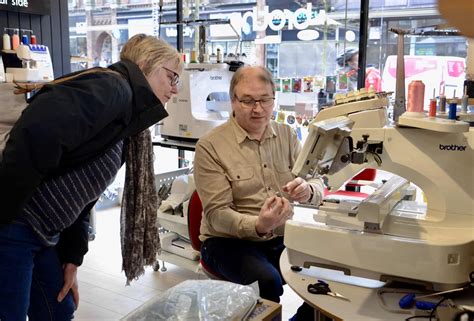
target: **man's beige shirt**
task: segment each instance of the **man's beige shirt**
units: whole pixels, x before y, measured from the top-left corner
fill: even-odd
[[[250,139],[246,131],[231,117],[227,122],[211,131],[200,139],[197,144],[194,161],[194,175],[197,191],[202,201],[204,213],[201,224],[200,237],[202,241],[210,237],[223,237],[238,238],[250,240],[267,240],[274,235],[259,236],[255,229],[255,224],[261,208],[267,198],[279,192],[284,196],[289,197],[281,191],[283,186],[296,177],[290,172],[302,147],[295,132],[290,126],[271,121],[260,141]],[[323,186],[322,180],[314,177],[310,182],[315,192],[309,203],[319,204],[322,196]],[[279,230],[276,234],[281,234],[283,230],[283,225]]]

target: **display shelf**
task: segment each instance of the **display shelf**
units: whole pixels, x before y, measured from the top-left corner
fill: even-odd
[[[179,235],[189,239],[189,235],[187,223],[187,217],[183,216],[179,214],[174,215],[168,212],[162,212],[158,210],[157,214],[158,222],[160,226],[167,230],[171,230]]]
[[[176,149],[180,150],[195,151],[195,143],[193,142],[181,141],[168,139],[164,139],[160,137],[154,137],[152,140],[152,145],[157,146]]]

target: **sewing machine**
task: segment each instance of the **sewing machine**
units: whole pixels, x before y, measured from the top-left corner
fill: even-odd
[[[229,65],[225,64],[201,64],[193,63],[186,65],[181,76],[181,87],[177,96],[167,103],[166,109],[169,114],[164,120],[160,130],[160,134],[163,138],[167,139],[196,142],[200,137],[211,129],[225,122],[229,117],[231,110],[231,104],[228,91],[233,72],[229,70]]]
[[[308,223],[291,220],[286,223],[284,237],[290,264],[305,267],[315,266],[343,271],[346,274],[385,281],[395,279],[432,286],[437,290],[456,288],[468,282],[470,272],[474,270],[474,130],[465,122],[436,118],[400,116],[399,126],[382,126],[381,117],[385,112],[383,98],[377,97],[371,100],[350,103],[330,108],[310,125],[309,134],[302,151],[293,168],[293,174],[304,178],[308,173],[327,175],[329,189],[338,189],[342,184],[364,168],[369,166],[396,174],[366,199],[361,201],[324,201],[314,216],[314,222]],[[410,182],[422,189],[428,203],[412,201],[413,187]]]
[[[25,45],[21,43],[15,51],[11,50],[4,50],[2,53],[3,58],[6,69],[6,73],[13,73],[13,79],[18,82],[48,82],[54,80],[54,76],[52,62],[48,47],[43,45],[33,44]]]

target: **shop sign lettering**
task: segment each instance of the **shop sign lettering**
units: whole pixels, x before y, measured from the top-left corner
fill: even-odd
[[[275,31],[282,30],[286,24],[289,31],[294,29],[301,30],[307,29],[310,25],[315,24],[316,14],[312,10],[312,4],[307,2],[306,8],[302,7],[293,12],[287,9],[282,10],[278,9],[269,12],[269,7],[265,6],[263,10],[258,10],[255,6],[252,11],[245,12],[242,17],[242,22],[245,24],[250,16],[253,21],[253,31],[264,31],[268,28]]]
[[[51,0],[0,0],[0,10],[1,10],[30,13],[32,14],[49,15],[51,11]]]
[[[28,5],[28,1],[26,0],[12,0],[12,6],[26,7],[27,9]]]
[[[184,37],[188,37],[192,39],[195,30],[193,28],[189,27],[185,27],[184,29],[183,27],[183,35]],[[165,31],[166,37],[176,37],[177,35],[177,29],[175,28],[165,28]]]

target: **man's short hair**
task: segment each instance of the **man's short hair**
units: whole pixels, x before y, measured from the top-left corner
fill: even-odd
[[[243,78],[246,71],[252,69],[257,69],[260,71],[259,76],[259,80],[267,84],[271,85],[273,95],[275,95],[275,86],[272,75],[268,69],[264,67],[260,66],[245,66],[239,68],[234,74],[231,80],[229,91],[229,95],[232,101],[235,97],[235,91],[234,93],[235,88]]]

